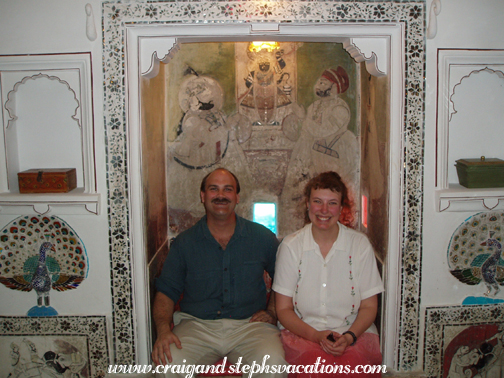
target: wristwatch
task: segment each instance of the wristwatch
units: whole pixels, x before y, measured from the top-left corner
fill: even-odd
[[[357,339],[356,335],[351,331],[347,331],[342,334],[342,335],[349,334],[352,336],[353,340],[353,342],[349,345],[352,346],[356,343]]]

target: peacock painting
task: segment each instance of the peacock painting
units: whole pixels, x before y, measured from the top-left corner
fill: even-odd
[[[28,316],[51,316],[59,314],[50,304],[50,295],[53,290],[60,292],[75,289],[87,278],[88,266],[86,251],[82,241],[73,229],[63,220],[55,216],[22,216],[12,221],[0,231],[0,282],[8,288],[25,292],[35,291],[37,298],[37,304],[28,311]]]
[[[461,282],[470,285],[477,285],[481,283],[485,284],[486,290],[482,295],[489,298],[495,298],[501,291],[500,286],[504,286],[504,260],[502,254],[502,248],[504,233],[504,212],[490,212],[477,214],[466,221],[456,230],[451,240],[448,252],[448,261],[450,268],[450,273]]]

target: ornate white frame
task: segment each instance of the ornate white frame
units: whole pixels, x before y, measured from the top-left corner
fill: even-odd
[[[258,1],[197,1],[191,2],[155,2],[131,4],[116,2],[103,2],[103,33],[104,98],[108,165],[108,204],[114,317],[113,322],[113,335],[115,359],[117,363],[148,362],[149,329],[148,296],[145,292],[147,277],[145,261],[142,220],[140,173],[140,140],[138,131],[140,107],[137,97],[141,72],[155,72],[152,58],[157,50],[167,53],[174,43],[163,49],[154,46],[163,38],[157,31],[187,26],[211,27],[213,31],[246,27],[250,33],[252,25],[259,25],[261,35],[270,35],[272,29],[300,28],[304,33],[317,28],[374,27],[376,32],[390,38],[391,57],[399,57],[399,61],[391,60],[391,85],[394,89],[391,98],[391,112],[392,124],[398,126],[392,133],[390,142],[394,147],[390,163],[391,181],[390,205],[389,212],[391,219],[390,252],[386,268],[388,273],[386,301],[391,307],[384,320],[384,333],[394,335],[384,339],[384,361],[391,369],[410,370],[418,368],[421,242],[423,158],[423,133],[425,14],[424,1],[398,2],[334,2],[288,1],[266,2]],[[140,63],[139,53],[144,48],[148,53],[147,63]],[[123,165],[114,165],[109,162],[114,158],[124,161]],[[159,38],[150,46],[147,37]],[[340,37],[349,37],[349,33],[339,32]],[[174,36],[187,37],[178,31]],[[399,80],[393,73],[399,71]],[[331,39],[339,33],[333,31]]]

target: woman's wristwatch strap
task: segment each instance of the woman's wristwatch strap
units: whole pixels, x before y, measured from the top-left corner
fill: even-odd
[[[351,331],[347,331],[343,333],[343,335],[348,334],[349,334],[352,336],[353,340],[353,342],[349,345],[352,346],[357,342],[357,338],[355,334]]]

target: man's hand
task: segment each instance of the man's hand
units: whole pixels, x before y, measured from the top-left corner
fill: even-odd
[[[249,322],[262,322],[269,323],[275,325],[277,324],[277,319],[273,312],[269,310],[261,310],[257,312],[251,317],[251,318]]]
[[[153,347],[152,356],[153,362],[157,365],[165,365],[172,362],[172,358],[170,350],[170,344],[174,343],[178,349],[182,349],[182,345],[178,337],[171,331],[166,332],[158,335],[157,339]]]

